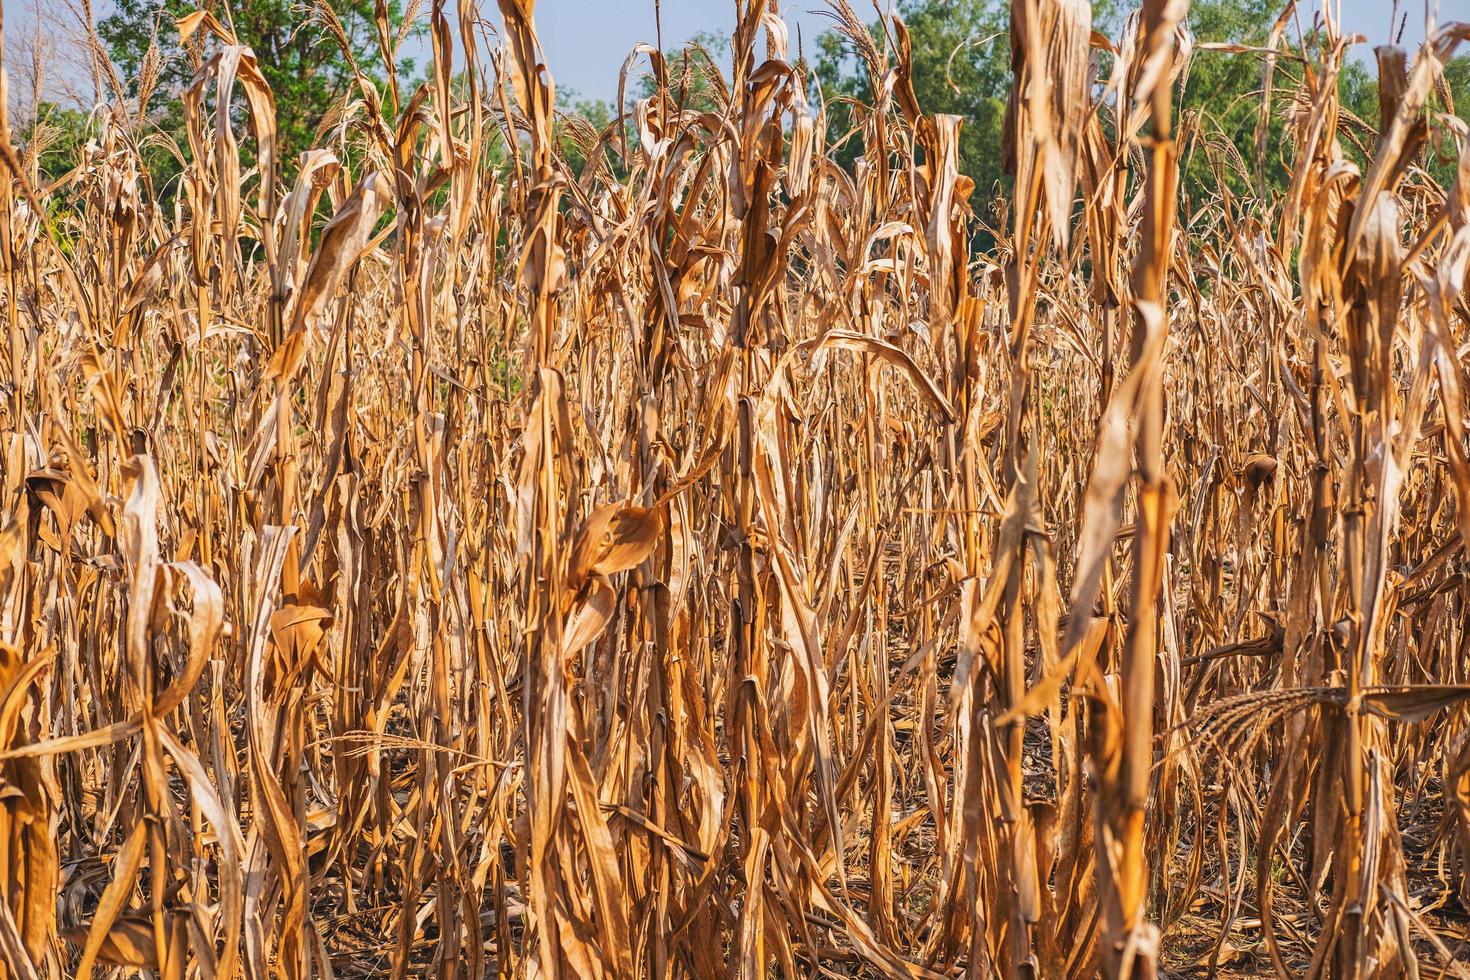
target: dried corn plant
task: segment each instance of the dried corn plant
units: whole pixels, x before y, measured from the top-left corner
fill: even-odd
[[[1470,670],[1462,653],[1470,624],[1470,446],[1465,442],[1470,248],[1470,127],[1431,101],[1470,24],[1442,25],[1418,52],[1378,49],[1380,114],[1359,158],[1343,130],[1336,83],[1351,43],[1329,15],[1312,46],[1288,43],[1289,4],[1262,51],[1197,51],[1183,0],[1147,0],[1110,39],[1085,0],[1010,0],[1013,75],[995,249],[977,250],[958,117],[928,115],[915,94],[910,36],[896,17],[872,29],[842,0],[831,11],[873,82],[851,132],[837,132],[772,2],[737,0],[728,75],[706,64],[701,105],[688,105],[689,78],[642,45],[623,68],[654,80],[605,132],[560,119],[530,0],[503,0],[496,48],[471,0],[426,11],[434,61],[422,85],[363,75],[299,160],[277,156],[273,98],[254,54],[208,9],[179,23],[198,55],[175,183],[151,185],[137,106],[106,104],[77,171],[46,185],[0,109],[0,292],[7,321],[0,438],[0,976],[390,977],[1153,976],[1181,973],[1380,978],[1470,974]],[[1265,94],[1289,89],[1287,192],[1179,203],[1179,160],[1199,153],[1220,173],[1249,166],[1178,104],[1192,57],[1259,57]],[[1431,144],[1459,153],[1449,187],[1421,165]],[[329,4],[310,12],[347,44]],[[845,141],[863,149],[850,169],[831,150]],[[385,63],[402,40],[378,24]]]

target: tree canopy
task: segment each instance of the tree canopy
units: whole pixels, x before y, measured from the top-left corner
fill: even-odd
[[[1285,57],[1276,63],[1272,102],[1261,134],[1262,62],[1259,56],[1208,49],[1210,43],[1265,46],[1280,0],[1193,0],[1188,18],[1196,46],[1178,111],[1189,116],[1199,138],[1185,149],[1182,178],[1185,200],[1216,181],[1216,168],[1236,196],[1283,189],[1292,151],[1285,121],[1303,66]],[[380,83],[389,71],[385,43],[399,76],[412,76],[412,63],[396,56],[412,25],[397,0],[343,0],[332,5],[337,31],[321,8],[304,9],[294,0],[239,0],[220,10],[242,42],[252,46],[275,97],[281,158],[287,164],[316,141],[324,118],[350,94],[355,68]],[[961,116],[960,168],[975,181],[971,205],[983,222],[991,222],[993,203],[1010,193],[1002,165],[1001,140],[1010,81],[1009,4],[1003,0],[900,0],[898,8],[912,40],[913,84],[923,111]],[[194,7],[194,0],[115,0],[113,12],[99,22],[98,31],[131,99],[144,101],[143,114],[160,130],[182,144],[178,96],[199,66],[200,49],[182,44],[174,21]],[[872,101],[868,73],[849,40],[836,30],[818,36],[808,65],[836,135],[854,131],[856,106]],[[1378,124],[1377,73],[1364,52],[1348,58],[1339,80],[1350,153],[1362,157]],[[709,109],[707,69],[715,67],[727,44],[718,34],[705,33],[664,59],[685,107]],[[565,151],[579,171],[587,140],[573,135],[601,130],[616,114],[609,102],[573,97],[561,99]],[[49,106],[52,133],[47,169],[62,167],[75,155],[69,150],[85,131],[85,117]],[[1460,56],[1445,66],[1446,83],[1430,101],[1433,112],[1470,106],[1470,56]],[[1093,18],[1115,34],[1124,15],[1118,0],[1096,0]],[[1432,146],[1424,165],[1442,182],[1452,173],[1453,159]],[[840,162],[849,165],[862,153],[856,132],[836,150]],[[178,166],[170,152],[153,152],[149,163],[165,177]],[[647,96],[651,79],[630,79],[630,97]],[[880,49],[888,40],[884,25],[875,22],[868,28]]]
[[[384,43],[376,20],[382,15],[390,48],[395,50],[408,34],[398,0],[338,0],[330,6],[341,32],[334,30],[322,8],[310,8],[307,17],[297,0],[237,0],[218,9],[242,43],[252,47],[276,101],[278,139],[285,162],[311,146],[324,117],[349,94],[354,78],[353,65],[375,80],[385,75]],[[128,87],[128,97],[146,100],[145,113],[166,132],[176,133],[181,125],[178,95],[189,82],[198,66],[198,49],[181,43],[175,21],[198,6],[194,0],[114,0],[114,11],[98,23],[98,33]],[[398,58],[395,70],[402,75],[412,74],[412,61]]]
[[[1196,46],[1178,111],[1193,114],[1200,135],[1207,136],[1186,159],[1183,176],[1185,196],[1215,184],[1213,154],[1199,149],[1205,142],[1219,148],[1221,138],[1233,146],[1244,167],[1225,167],[1224,176],[1235,194],[1283,190],[1290,161],[1285,119],[1302,67],[1282,58],[1277,64],[1264,142],[1257,139],[1263,93],[1261,57],[1203,48],[1211,42],[1264,47],[1281,5],[1279,0],[1192,0],[1188,21]],[[1002,167],[1001,141],[1010,79],[1008,31],[1009,4],[1001,0],[903,0],[897,6],[912,39],[914,87],[924,112],[957,114],[964,119],[960,145],[961,170],[976,181],[971,206],[983,220],[996,196],[1009,193]],[[839,134],[853,128],[853,103],[872,100],[867,72],[847,39],[834,30],[819,37],[813,70],[827,103],[832,128]],[[1343,107],[1351,116],[1348,128],[1363,140],[1372,136],[1355,119],[1377,130],[1377,70],[1351,54],[1339,79]],[[1445,91],[1461,114],[1470,102],[1470,56],[1461,56],[1446,65],[1447,88],[1430,101],[1432,111],[1446,110]],[[1110,1],[1094,3],[1094,21],[1116,35],[1125,6]],[[1447,179],[1452,161],[1432,154],[1427,166],[1438,179]],[[852,140],[839,151],[842,163],[849,163],[862,153]],[[870,28],[876,44],[884,44],[884,28],[875,22]],[[1258,188],[1254,179],[1259,155],[1264,187]]]

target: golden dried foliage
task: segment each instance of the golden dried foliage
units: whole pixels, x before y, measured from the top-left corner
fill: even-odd
[[[1319,46],[1292,52],[1282,16],[1262,57],[1268,91],[1279,54],[1304,65],[1290,126],[1291,186],[1282,197],[1215,196],[1180,214],[1180,155],[1222,151],[1175,116],[1192,49],[1183,0],[1146,0],[1114,40],[1095,30],[1088,0],[1011,0],[1013,79],[1004,153],[1014,181],[993,252],[977,252],[956,117],[928,117],[913,91],[909,34],[895,18],[874,36],[844,1],[833,7],[875,84],[856,133],[834,133],[771,3],[738,0],[729,77],[709,71],[711,108],[687,110],[660,54],[645,45],[655,89],[605,132],[570,127],[586,167],[570,168],[530,0],[501,0],[503,46],[484,52],[475,4],[432,2],[429,80],[413,91],[363,78],[299,161],[275,158],[273,99],[253,53],[207,11],[180,22],[202,55],[182,105],[189,135],[177,183],[156,189],[143,176],[138,114],[110,105],[78,171],[46,186],[0,115],[0,288],[8,326],[0,418],[0,976],[333,977],[1098,976],[1252,967],[1286,977],[1466,976],[1470,898],[1469,456],[1465,440],[1470,128],[1428,102],[1470,24],[1443,25],[1416,54],[1379,49],[1381,129],[1365,167],[1342,149],[1336,79],[1349,45],[1329,18]],[[1430,137],[1459,152],[1458,176],[1442,188],[1419,165]],[[864,148],[852,171],[828,151],[846,139]],[[398,43],[384,12],[377,27],[388,64]]]

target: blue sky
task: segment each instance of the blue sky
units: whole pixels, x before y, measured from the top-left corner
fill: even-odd
[[[655,42],[654,0],[538,0],[535,12],[538,32],[546,55],[546,63],[559,88],[570,88],[584,96],[614,100],[619,69],[627,53],[640,41]],[[673,49],[699,31],[728,33],[733,22],[734,0],[661,0],[664,48]],[[1345,30],[1366,35],[1369,45],[1382,43],[1389,38],[1393,0],[1325,0],[1339,4]],[[823,0],[781,0],[781,9],[791,28],[791,43],[795,48],[798,27],[809,50],[813,38],[831,25]],[[1425,0],[1401,0],[1399,8],[1409,14],[1403,42],[1412,50],[1424,37]],[[859,15],[871,20],[874,0],[849,0]],[[1324,0],[1301,0],[1302,20],[1305,25]],[[1448,19],[1463,0],[1443,0],[1440,21]],[[498,6],[491,0],[484,0],[484,9],[494,23],[499,24]],[[1372,58],[1368,48],[1363,48],[1363,57]],[[886,10],[890,0],[877,1]]]

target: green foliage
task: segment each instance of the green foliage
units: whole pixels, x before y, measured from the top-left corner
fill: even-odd
[[[1431,97],[1431,105],[1434,110],[1455,114],[1460,120],[1470,121],[1470,54],[1464,54],[1450,60],[1445,67],[1445,82],[1450,94],[1451,105],[1443,104],[1438,91]],[[1447,186],[1455,171],[1457,157],[1453,141],[1446,140],[1432,157],[1429,166],[1430,171],[1443,186]]]
[[[915,92],[925,113],[957,114],[965,119],[960,138],[961,170],[976,181],[971,203],[978,215],[987,215],[989,203],[1007,186],[1001,171],[1000,140],[1010,82],[1007,5],[991,0],[908,0],[899,9],[912,41]],[[838,139],[858,125],[853,102],[872,103],[871,81],[847,39],[833,31],[819,36],[812,68],[828,110],[830,132]],[[838,161],[849,167],[862,154],[861,135],[854,135],[838,148]],[[876,45],[886,42],[881,26],[871,27]]]
[[[961,171],[976,180],[971,205],[984,220],[996,196],[1009,193],[1009,180],[1001,173],[1001,146],[1006,102],[1010,86],[1009,4],[1001,0],[905,0],[897,6],[912,38],[914,87],[924,112],[957,114],[964,118],[960,146]],[[1300,86],[1302,66],[1289,58],[1278,59],[1264,141],[1257,142],[1262,100],[1262,60],[1255,55],[1202,50],[1196,48],[1178,110],[1197,115],[1202,139],[1183,161],[1182,190],[1187,201],[1213,196],[1217,179],[1212,158],[1222,160],[1225,184],[1236,196],[1284,192],[1295,149],[1286,135],[1292,92]],[[839,137],[856,127],[854,101],[871,102],[868,74],[846,38],[833,31],[819,36],[813,70],[828,108],[831,131]],[[1211,42],[1263,46],[1280,8],[1279,0],[1193,0],[1188,21],[1197,45]],[[1343,108],[1376,131],[1378,120],[1376,68],[1351,55],[1339,79]],[[1461,55],[1445,67],[1455,108],[1463,118],[1470,104],[1470,56]],[[1115,36],[1122,20],[1119,4],[1095,2],[1095,23]],[[1452,157],[1430,153],[1427,168],[1442,183],[1452,174]],[[858,133],[837,148],[838,161],[849,166],[863,153]],[[1347,131],[1371,150],[1373,135],[1346,119]],[[879,49],[885,47],[885,30],[876,22],[869,28]],[[1431,99],[1431,110],[1445,110],[1438,95]],[[1350,137],[1344,141],[1349,152],[1362,156]],[[1310,37],[1307,44],[1309,57],[1319,56]],[[1235,153],[1220,153],[1227,142]]]
[[[589,153],[602,133],[612,122],[615,116],[615,109],[604,100],[584,98],[574,90],[560,88],[557,92],[557,110],[561,117],[557,127],[560,151],[573,172],[580,175],[588,163]]]
[[[239,0],[228,7],[235,35],[253,49],[276,101],[277,129],[281,159],[290,165],[298,154],[311,146],[316,129],[325,115],[347,95],[353,81],[351,65],[339,42],[316,17],[306,17],[298,0]],[[100,21],[98,29],[111,57],[128,80],[130,97],[138,97],[144,88],[150,48],[157,47],[157,84],[150,94],[147,118],[183,146],[183,121],[178,97],[197,69],[197,54],[181,46],[175,20],[198,6],[196,0],[114,0],[114,12]],[[369,77],[381,78],[384,68],[374,16],[375,0],[334,0],[332,8],[342,25],[356,63]],[[402,17],[399,2],[388,3],[389,26],[396,32]],[[400,61],[399,74],[412,72],[412,62]],[[161,157],[149,160],[150,166],[169,167]]]
[[[702,31],[697,33],[680,49],[665,53],[665,64],[670,78],[670,93],[676,108],[703,112],[717,110],[716,100],[709,78],[709,73],[719,68],[715,59],[729,56],[730,44],[728,36],[720,33]],[[652,74],[645,72],[638,80],[638,98],[648,98],[656,90]]]
[[[1208,198],[1217,182],[1215,164],[1220,157],[1220,139],[1232,144],[1235,151],[1220,162],[1225,183],[1237,197],[1251,193],[1256,178],[1258,149],[1265,149],[1265,175],[1269,185],[1283,184],[1288,170],[1282,113],[1285,103],[1283,89],[1288,67],[1278,61],[1274,100],[1264,146],[1258,147],[1256,139],[1261,115],[1262,61],[1257,55],[1204,50],[1198,46],[1214,42],[1265,46],[1275,15],[1275,0],[1215,0],[1190,5],[1189,24],[1197,48],[1188,69],[1180,110],[1197,118],[1197,131],[1203,138],[1182,161],[1181,181],[1187,214],[1190,200]],[[1202,151],[1201,144],[1211,147],[1209,152]]]
[[[1293,94],[1301,88],[1303,65],[1285,57],[1277,62],[1264,140],[1257,144],[1263,92],[1262,59],[1251,55],[1202,51],[1192,61],[1183,106],[1198,113],[1204,134],[1230,140],[1243,166],[1227,165],[1223,171],[1229,189],[1236,195],[1285,193],[1295,162],[1296,147],[1288,135],[1286,120],[1293,107]],[[1360,47],[1344,64],[1338,79],[1341,142],[1347,154],[1365,166],[1373,148],[1379,126],[1378,71],[1370,53]],[[1196,4],[1192,25],[1198,42],[1232,42],[1250,45],[1266,44],[1275,6],[1265,0],[1215,0]],[[1216,194],[1216,178],[1206,154],[1198,151],[1186,163],[1182,182],[1185,196],[1201,200]],[[1446,80],[1455,109],[1463,116],[1470,99],[1470,56],[1460,55],[1445,65]],[[1420,160],[1433,177],[1444,185],[1453,177],[1453,145],[1446,140]],[[1314,66],[1323,62],[1319,36],[1307,37],[1304,49]],[[1435,114],[1448,109],[1437,90],[1430,96],[1428,110]]]
[[[1001,142],[1010,85],[1009,4],[1003,0],[905,0],[897,7],[911,38],[914,90],[925,113],[958,115],[964,119],[959,146],[961,170],[976,182],[970,204],[982,221],[992,221],[995,199],[1010,194],[1010,178],[1002,172]],[[830,129],[839,137],[854,127],[853,100],[871,103],[871,86],[864,67],[851,50],[850,42],[833,31],[819,36],[813,70],[828,108]],[[1094,19],[1101,26],[1117,21],[1113,0],[1094,0]],[[848,165],[862,153],[856,135],[838,149],[838,161]],[[880,49],[887,43],[883,28],[875,23],[870,29]]]
[[[23,158],[29,163],[34,158],[41,181],[48,182],[55,181],[80,165],[83,148],[91,134],[92,126],[90,116],[77,108],[42,100],[34,117],[22,131]]]
[[[1432,119],[1439,114],[1452,114],[1463,120],[1470,120],[1470,55],[1461,55],[1450,59],[1444,66],[1444,90],[1436,86],[1430,93],[1427,109]],[[1357,69],[1351,80],[1344,80],[1343,105],[1368,126],[1377,129],[1380,109],[1376,66],[1355,65]],[[1431,176],[1445,188],[1453,178],[1457,159],[1457,151],[1454,141],[1447,136],[1447,127],[1432,124],[1429,148],[1420,162]],[[1355,146],[1351,155],[1362,164],[1367,162],[1363,151]],[[1366,142],[1364,149],[1372,150],[1372,139],[1361,136]],[[1448,103],[1444,96],[1446,90],[1449,96]]]

